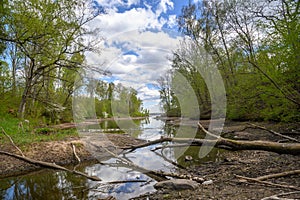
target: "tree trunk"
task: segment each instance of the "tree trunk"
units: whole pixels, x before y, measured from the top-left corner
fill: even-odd
[[[214,140],[201,139],[187,138],[171,138],[167,137],[145,143],[138,145],[130,147],[122,148],[132,151],[136,149],[164,142],[185,143],[188,145],[207,146],[212,146],[229,150],[260,150],[278,153],[283,154],[300,155],[300,143],[282,143],[266,141],[256,140],[257,141],[252,141],[234,140],[223,138],[222,137]],[[164,148],[168,148],[168,145],[165,145]]]
[[[28,96],[30,94],[31,86],[31,81],[29,78],[26,82],[26,84],[23,92],[21,101],[19,107],[18,114],[19,118],[23,119],[25,114],[25,112]]]

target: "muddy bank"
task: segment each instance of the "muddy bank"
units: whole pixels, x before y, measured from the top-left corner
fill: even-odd
[[[184,174],[189,173],[195,176],[203,177],[207,180],[211,180],[213,184],[207,185],[201,185],[198,189],[194,190],[177,191],[171,190],[159,190],[154,193],[143,195],[133,199],[231,199],[235,200],[252,199],[261,199],[270,196],[283,193],[293,192],[294,190],[251,182],[242,181],[234,175],[239,175],[249,177],[256,177],[269,174],[293,170],[300,169],[300,155],[293,156],[261,151],[237,151],[233,152],[227,151],[222,154],[222,159],[217,162],[209,162],[198,165],[194,165],[190,161],[190,165],[187,169],[177,172]],[[37,143],[29,145],[22,149],[26,156],[39,160],[61,164],[68,164],[77,162],[72,150],[71,143],[75,144],[78,156],[83,160],[89,160],[94,159],[84,145],[84,138],[70,138],[63,141]],[[245,122],[227,122],[224,128],[224,137],[246,140],[265,140],[279,142],[286,142],[286,140],[280,137],[259,129],[245,129]],[[0,172],[2,177],[15,174],[19,174],[39,168],[12,158],[0,155]],[[143,142],[142,141],[123,134],[106,134],[109,140],[101,144],[102,146],[113,145],[120,147],[129,146]],[[299,130],[299,124],[286,124],[260,123],[260,125],[291,136],[300,139]],[[291,176],[267,180],[275,183],[300,187],[300,178],[298,174]],[[4,146],[0,146],[1,150],[18,153],[10,144]],[[288,195],[282,197],[293,199],[300,199],[300,193]],[[87,133],[86,136],[87,141],[99,142]],[[177,119],[172,119],[174,126],[179,125]],[[100,149],[98,155],[106,156]],[[191,125],[188,121],[180,125]],[[206,120],[203,123],[207,129],[208,124]],[[104,137],[103,134],[98,136]],[[100,142],[105,140],[100,139]]]
[[[137,200],[148,199],[152,200],[165,199],[170,199],[184,200],[188,199],[195,200],[200,199],[237,200],[247,200],[251,199],[256,200],[282,193],[295,192],[294,190],[251,182],[245,182],[234,175],[238,175],[250,177],[256,177],[264,175],[298,169],[300,168],[300,156],[282,155],[274,153],[258,151],[240,151],[238,152],[226,152],[224,160],[217,163],[205,163],[199,166],[193,166],[187,169],[187,171],[195,176],[203,177],[207,180],[212,180],[212,184],[208,185],[202,185],[196,190],[173,191],[167,190],[160,190],[154,193],[143,195],[133,199]],[[275,183],[300,187],[300,179],[299,175],[294,175],[292,176],[266,180]],[[300,193],[296,193],[284,196],[282,196],[291,199],[300,199]]]
[[[23,153],[28,157],[37,160],[54,163],[61,165],[76,164],[77,160],[73,152],[72,145],[73,143],[75,146],[76,152],[82,162],[87,161],[95,160],[95,158],[86,147],[85,141],[81,138],[77,137],[71,137],[63,141],[57,141],[45,142],[33,143],[22,148]],[[4,155],[0,155],[0,178],[17,175],[23,174],[35,170],[40,169],[41,167],[34,165],[29,164],[23,161]],[[137,144],[142,142],[142,141],[129,136],[124,134],[105,134],[106,140],[97,140],[104,144],[108,139],[111,145],[115,147],[120,147],[120,148]],[[8,144],[1,144],[0,147],[1,150],[17,154],[19,153],[11,144],[7,143]],[[104,152],[101,154],[103,158],[109,156]],[[103,134],[99,134],[100,138]]]
[[[280,154],[263,151],[254,151],[247,150],[243,151],[226,151],[222,153],[223,159],[218,162],[209,162],[198,165],[193,165],[193,162],[186,170],[180,170],[181,173],[189,173],[194,176],[202,177],[206,180],[211,180],[213,184],[207,185],[200,185],[198,189],[194,190],[175,191],[165,189],[133,198],[135,200],[157,200],[162,199],[193,200],[204,199],[233,200],[257,200],[276,195],[279,195],[278,198],[273,197],[272,199],[278,199],[282,198],[291,199],[300,199],[300,191],[286,188],[273,186],[254,182],[248,182],[235,176],[238,175],[253,178],[265,175],[300,169],[300,155],[292,155]],[[288,142],[286,139],[266,131],[260,129],[250,128],[245,129],[249,124],[245,122],[226,122],[223,131],[222,136],[241,140],[264,140],[276,142]],[[300,123],[281,124],[277,123],[256,122],[256,124],[292,137],[300,140]],[[278,184],[297,187],[300,188],[300,174],[285,177],[268,179],[267,181]],[[176,125],[188,125],[192,124],[190,121],[184,122],[172,118],[169,123]],[[206,120],[201,123],[207,128],[208,124]],[[278,194],[287,194],[281,196]]]

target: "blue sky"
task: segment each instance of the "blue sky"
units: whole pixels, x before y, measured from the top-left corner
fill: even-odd
[[[99,37],[104,37],[103,46],[101,49],[101,55],[93,53],[87,53],[87,63],[112,72],[112,77],[105,77],[104,80],[108,81],[112,81],[117,84],[121,83],[126,86],[132,87],[138,91],[138,95],[144,102],[144,106],[154,112],[158,112],[159,94],[157,88],[153,87],[159,77],[164,75],[170,67],[171,62],[167,59],[171,57],[173,51],[177,49],[182,38],[178,32],[176,24],[176,17],[180,14],[182,6],[188,4],[188,1],[173,0],[95,0],[99,5],[103,7],[106,13],[100,15],[88,24],[93,28],[100,28]]]

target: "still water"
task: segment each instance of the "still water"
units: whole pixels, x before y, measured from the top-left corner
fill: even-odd
[[[114,158],[110,158],[105,160],[101,160],[102,165],[96,162],[90,163],[84,163],[76,167],[76,170],[82,171],[90,175],[100,177],[103,182],[94,182],[80,176],[73,175],[66,172],[50,170],[42,170],[21,176],[0,179],[0,198],[5,199],[44,199],[100,199],[109,196],[113,196],[117,199],[124,200],[132,198],[148,192],[155,191],[153,185],[157,182],[145,173],[129,169],[131,168],[120,164],[119,159]],[[219,161],[221,152],[217,149],[213,149],[206,157],[199,159],[199,147],[166,148],[162,151],[160,150],[155,152],[149,151],[156,146],[149,146],[135,151],[122,156],[122,159],[127,159],[144,168],[152,170],[161,170],[169,172],[176,170],[176,164],[187,167],[191,165]],[[162,136],[177,137],[192,137],[200,138],[205,137],[198,130],[196,122],[178,126],[152,116],[148,119],[129,121],[125,120],[115,121],[105,121],[96,126],[83,127],[87,130],[96,132],[99,128],[103,130],[121,129],[128,134],[140,139],[149,140],[155,140]],[[136,180],[145,182],[129,182],[117,184],[103,184],[114,181],[127,181],[129,180]],[[186,161],[186,156],[190,156],[194,159],[191,161]],[[72,170],[75,166],[68,166]]]

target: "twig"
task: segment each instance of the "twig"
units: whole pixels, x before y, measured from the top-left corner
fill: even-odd
[[[277,200],[281,199],[283,200],[283,199],[278,197],[283,196],[294,194],[296,194],[300,193],[300,191],[295,191],[293,192],[282,193],[275,195],[271,195],[273,196],[266,197],[260,200],[270,200],[279,199]],[[288,200],[287,198],[286,200]],[[292,200],[291,198],[290,200]]]
[[[71,173],[86,177],[87,178],[94,181],[101,181],[101,179],[95,176],[90,176],[84,173],[74,170],[70,170],[66,168],[61,166],[54,163],[45,162],[36,160],[23,156],[22,156],[15,154],[3,151],[0,151],[0,154],[2,154],[16,158],[24,161],[35,165],[39,165],[45,167],[55,169],[66,171]]]
[[[155,154],[161,157],[167,162],[168,162],[177,167],[181,169],[186,169],[186,168],[178,163],[175,162],[169,159],[164,155],[163,156],[163,151],[161,151],[161,154],[160,154],[155,151],[154,152]]]
[[[76,152],[75,145],[72,143],[71,143],[73,151],[73,153],[76,158],[79,164],[81,161],[79,157]]]
[[[278,184],[270,182],[258,180],[255,178],[246,177],[238,175],[234,175],[238,178],[243,179],[249,181],[256,182],[268,185],[279,187],[283,188],[287,188],[300,191],[300,188],[298,187],[287,185]]]
[[[153,178],[153,175],[161,177],[164,179],[168,179],[165,177],[173,177],[177,178],[190,179],[201,183],[205,181],[203,178],[199,177],[193,177],[195,176],[181,174],[164,172],[165,171],[159,171],[149,170],[135,164],[129,160],[120,157],[106,148],[103,149],[107,151],[107,152],[117,159],[118,159],[122,162],[118,164],[124,164],[132,169],[143,172],[144,173],[150,177]]]
[[[4,127],[1,127],[2,131],[2,132],[10,141],[13,146],[20,152],[23,157],[25,157],[25,156],[20,148],[17,147],[11,137],[7,134],[3,128]]]
[[[116,184],[131,183],[145,183],[150,181],[144,180],[125,180],[123,181],[116,181],[106,182],[102,182],[97,184],[92,187],[84,189],[83,192],[84,192],[88,190],[95,189],[99,187],[110,185]]]
[[[300,141],[294,138],[284,135],[281,134],[275,131],[268,129],[265,127],[250,123],[247,123],[250,125],[256,128],[264,130],[269,132],[275,135],[288,139],[292,141],[298,142],[299,143]]]
[[[161,149],[170,148],[177,148],[191,146],[200,146],[196,144],[185,143],[187,144],[172,144],[168,145],[158,146],[153,149],[150,150],[154,152]]]
[[[287,171],[280,173],[273,174],[262,176],[261,176],[254,179],[260,180],[260,181],[269,179],[273,178],[277,178],[287,176],[300,174],[300,170],[293,170],[291,171]]]

